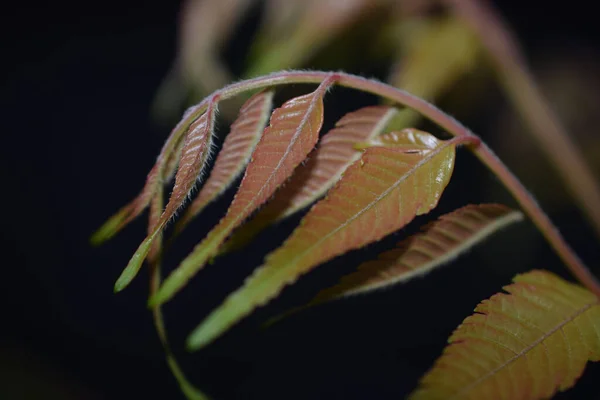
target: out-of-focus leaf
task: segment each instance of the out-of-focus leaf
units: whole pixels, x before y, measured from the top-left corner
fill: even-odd
[[[226,42],[235,30],[238,22],[250,7],[254,0],[186,0],[180,12],[178,46],[178,54],[175,62],[168,75],[161,85],[155,99],[154,110],[160,117],[168,117],[175,114],[189,101],[195,101],[195,97],[201,97],[225,85],[233,80],[228,68],[220,59],[220,54]],[[188,99],[189,93],[194,93],[192,99]]]
[[[600,303],[597,297],[582,287],[567,282],[548,272],[539,270],[516,276],[513,283],[503,289],[509,294],[501,293],[497,294],[479,304],[472,316],[466,318],[449,339],[449,345],[430,371],[424,376],[418,389],[411,395],[412,399],[442,400],[451,399],[546,399],[573,386],[583,372],[587,361],[600,361]]]
[[[284,218],[311,204],[326,193],[341,177],[346,168],[361,157],[362,153],[354,148],[354,144],[368,141],[380,134],[386,127],[388,122],[397,112],[396,108],[384,106],[370,106],[347,114],[339,120],[334,128],[322,137],[317,148],[312,152],[307,162],[297,168],[293,175],[283,188],[279,189],[267,205],[254,217],[237,230],[223,246],[222,251],[229,251],[240,248],[246,244],[259,232],[273,222]]]
[[[361,158],[347,169],[342,178],[326,197],[315,205],[303,219],[299,226],[280,248],[268,255],[264,265],[256,270],[246,281],[243,287],[232,294],[195,329],[188,339],[188,348],[195,349],[205,346],[254,309],[278,295],[285,285],[295,282],[299,276],[311,270],[316,266],[341,254],[376,241],[408,224],[414,217],[428,212],[435,207],[450,178],[454,166],[455,142],[443,142],[424,132],[409,129],[380,136],[372,141]]]
[[[263,0],[264,6],[261,28],[259,34],[260,40],[265,40],[277,41],[276,35],[286,31],[287,35],[293,29],[296,20],[300,18],[305,11],[305,9],[311,5],[311,0],[307,1],[271,0]]]
[[[270,118],[270,124],[265,130],[253,154],[237,193],[225,216],[207,236],[182,262],[168,277],[156,295],[149,300],[151,305],[161,304],[167,301],[179,291],[206,263],[209,258],[215,255],[223,241],[254,211],[263,204],[292,173],[295,167],[303,161],[317,142],[323,121],[323,98],[327,90],[334,82],[335,78],[324,80],[314,92],[287,101],[282,107],[275,110]]]
[[[600,185],[597,178],[586,163],[580,149],[572,142],[571,137],[542,94],[536,81],[525,62],[517,41],[492,5],[487,2],[475,1],[443,0],[478,36],[487,52],[498,75],[501,84],[522,118],[529,127],[534,137],[539,143],[539,148],[545,152],[568,189],[577,201],[578,205],[587,215],[595,230],[596,234],[600,239]]]
[[[500,204],[482,204],[480,205],[468,205],[448,214],[442,216],[436,221],[425,226],[421,233],[414,235],[399,243],[396,248],[381,254],[377,260],[365,262],[354,273],[342,278],[341,282],[334,287],[321,291],[311,303],[326,301],[332,299],[371,291],[386,287],[409,280],[416,276],[420,276],[443,264],[447,263],[500,229],[512,223],[522,220],[523,214]]]
[[[176,223],[175,232],[180,233],[189,222],[209,204],[224,192],[240,174],[248,163],[253,152],[260,138],[270,113],[272,107],[273,91],[259,93],[250,98],[241,108],[238,117],[231,127],[230,133],[226,137],[209,177],[196,198],[185,211],[180,220]]]
[[[480,54],[480,47],[477,38],[467,26],[458,19],[451,17],[447,17],[443,19],[435,19],[405,23],[404,30],[403,50],[400,54],[400,58],[388,80],[390,84],[423,98],[432,100],[443,94],[460,78],[473,69]],[[411,109],[403,109],[392,121],[391,129],[399,129],[413,126],[421,119],[420,114]]]
[[[197,181],[207,161],[211,147],[217,103],[211,101],[206,112],[190,125],[186,137],[172,193],[168,203],[152,234],[148,235],[139,247],[115,284],[115,291],[120,291],[128,285],[138,272],[151,247],[154,240],[162,231],[167,222],[171,219],[187,198]]]
[[[251,52],[252,62],[244,76],[252,77],[283,69],[299,67],[345,29],[349,28],[355,21],[376,9],[390,4],[390,0],[306,0],[300,1],[272,0],[267,3],[267,21],[274,21],[274,26],[282,28],[276,31],[269,25],[265,24],[255,40]],[[282,5],[286,12],[277,17],[278,11]]]

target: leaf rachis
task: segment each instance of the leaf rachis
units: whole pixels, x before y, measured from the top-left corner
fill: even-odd
[[[168,348],[159,306],[173,297],[211,259],[216,256],[227,237],[276,193],[261,225],[268,224],[318,200],[283,245],[266,256],[264,263],[189,335],[186,346],[192,351],[207,345],[253,311],[278,295],[284,288],[315,267],[342,254],[379,240],[436,207],[454,169],[455,148],[464,144],[499,178],[588,291],[539,271],[517,277],[508,291],[484,301],[451,337],[451,344],[415,393],[415,398],[494,397],[508,398],[522,392],[532,399],[545,398],[574,384],[588,361],[599,359],[600,342],[596,342],[600,283],[573,251],[522,184],[480,139],[450,116],[424,100],[379,82],[343,73],[288,71],[228,85],[188,111],[169,137],[148,177],[141,194],[107,222],[93,238],[94,243],[107,239],[151,204],[148,234],[115,284],[115,291],[121,290],[133,280],[146,257],[150,258],[152,277],[149,303],[171,367],[183,390],[190,396],[204,396],[188,383]],[[417,277],[454,258],[500,228],[521,218],[519,213],[494,205],[467,206],[439,219],[436,223],[353,274],[336,286],[319,294],[310,304],[382,288]],[[211,175],[182,220],[182,226],[224,190],[247,165],[240,186],[225,216],[160,285],[159,265],[163,230],[191,195],[211,154],[217,102],[247,91],[291,83],[319,83],[316,91],[289,100],[271,113],[269,124],[263,129],[271,107],[272,91],[257,94],[243,107]],[[322,144],[314,151],[323,121],[323,96],[335,84],[369,92],[422,113],[455,137],[445,142],[428,133],[411,129],[381,133],[390,113],[380,115],[366,124],[359,118],[345,133],[359,132],[366,137],[345,137],[345,142],[327,147],[328,140],[337,136],[323,135]],[[177,171],[169,202],[161,213],[162,185]],[[501,379],[510,382],[507,390],[496,390]],[[451,369],[456,367],[456,378],[449,379]],[[543,356],[543,371],[535,370]]]

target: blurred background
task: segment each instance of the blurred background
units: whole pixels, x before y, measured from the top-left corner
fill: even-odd
[[[390,1],[202,0],[181,2],[11,2],[2,8],[2,79],[0,105],[3,134],[0,157],[3,260],[0,278],[0,399],[76,399],[183,398],[168,368],[146,304],[148,278],[142,274],[126,291],[114,296],[113,283],[146,233],[144,216],[105,246],[92,248],[88,237],[114,212],[139,192],[166,136],[186,107],[230,81],[286,68],[338,69],[383,80],[430,99],[481,135],[531,190],[584,261],[600,276],[598,239],[538,145],[500,79],[478,36],[443,6],[428,0]],[[440,214],[469,203],[496,202],[516,206],[494,177],[466,151],[459,151],[454,177],[437,209],[386,240],[326,263],[208,348],[191,355],[181,349],[187,333],[255,268],[268,251],[278,245],[297,223],[300,215],[262,233],[251,247],[224,257],[203,273],[164,309],[173,348],[192,382],[215,399],[401,398],[411,391],[442,351],[449,335],[480,301],[499,291],[517,273],[536,268],[548,269],[572,279],[530,221],[507,228],[451,264],[422,279],[379,293],[317,307],[291,317],[265,330],[260,327],[268,318],[309,300],[316,292]],[[597,178],[600,174],[600,27],[593,2],[576,0],[565,3],[508,0],[491,2],[519,40],[525,58],[542,91]],[[173,267],[224,213],[233,193],[231,189],[193,224],[165,260],[165,270]],[[326,100],[325,132],[342,114],[379,100],[337,87]],[[556,398],[600,399],[600,366],[589,364],[577,387]],[[396,126],[417,126],[443,135],[436,127],[405,111]],[[236,102],[223,104],[219,132],[223,135],[235,110]],[[278,101],[311,90],[308,86],[296,85],[279,91]]]

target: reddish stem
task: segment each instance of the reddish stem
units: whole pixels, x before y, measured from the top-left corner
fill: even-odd
[[[381,82],[341,72],[301,71],[286,71],[231,84],[209,96],[199,104],[190,108],[178,126],[186,126],[201,115],[214,95],[219,95],[222,101],[248,91],[285,84],[302,83],[318,84],[327,79],[334,79],[338,85],[374,94],[415,110],[449,132],[454,136],[468,136],[470,140],[480,140],[480,145],[469,147],[474,153],[501,181],[521,206],[535,224],[558,255],[580,282],[600,298],[600,283],[568,245],[545,213],[538,205],[530,193],[491,150],[473,133],[459,122],[435,106],[420,98],[400,89],[395,88]],[[183,129],[173,131],[169,140],[174,142],[178,139],[177,135],[183,134]]]
[[[586,213],[599,238],[600,236],[600,187],[594,175],[586,164],[580,151],[571,141],[567,132],[543,96],[527,66],[515,39],[508,28],[488,1],[478,0],[442,0],[474,30],[488,52],[505,91],[526,123],[542,149],[551,160],[553,165],[582,210]]]

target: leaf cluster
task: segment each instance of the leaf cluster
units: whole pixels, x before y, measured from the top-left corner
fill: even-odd
[[[522,186],[511,184],[513,178],[475,135],[424,101],[386,85],[347,74],[291,71],[234,84],[219,90],[188,111],[167,140],[139,195],[107,222],[93,237],[95,244],[107,240],[150,206],[148,234],[115,284],[116,292],[125,289],[138,273],[146,259],[155,273],[149,303],[162,327],[161,338],[167,343],[159,307],[174,297],[203,268],[222,253],[241,250],[263,228],[308,207],[308,212],[282,245],[265,256],[263,264],[201,322],[188,336],[187,347],[195,351],[209,344],[257,308],[276,298],[284,288],[326,261],[381,240],[437,206],[451,178],[458,147],[464,145],[477,154],[501,177],[531,218],[543,221],[544,215]],[[537,270],[517,276],[506,291],[482,302],[450,338],[450,344],[414,393],[413,398],[520,398],[529,399],[546,398],[573,385],[588,362],[600,359],[600,307],[596,293],[565,281],[548,272]],[[497,204],[468,205],[443,216],[374,260],[363,264],[337,284],[320,292],[308,306],[405,282],[445,264],[498,230],[523,218],[521,213]],[[328,132],[321,134],[325,110],[323,99],[335,84],[375,93],[421,110],[442,126],[446,126],[455,137],[444,140],[422,130],[390,128],[390,122],[399,111],[395,106],[368,106],[348,113]],[[174,237],[242,175],[241,181],[229,208],[220,221],[161,283],[159,260],[163,250],[162,235],[167,224],[181,214],[175,223]],[[209,174],[203,171],[211,154],[218,104],[227,98],[260,88],[240,109]],[[273,90],[277,85],[295,82],[319,83],[314,91],[288,100],[273,111]],[[205,397],[191,386],[178,368],[173,370],[189,398]],[[166,207],[162,207],[163,189],[173,175],[175,181]],[[198,181],[206,178],[196,197],[185,207]],[[568,262],[570,250],[558,249]],[[582,274],[579,263],[568,266]],[[563,240],[549,233],[549,240]]]
[[[490,6],[475,0],[263,0],[260,22],[247,54],[235,56],[244,59],[240,78],[254,78],[226,86],[236,75],[222,58],[222,49],[244,17],[257,4],[251,0],[187,0],[182,8],[178,56],[155,101],[155,113],[163,117],[179,113],[179,106],[205,98],[187,111],[167,140],[139,195],[110,219],[91,239],[96,245],[110,238],[149,207],[148,234],[115,284],[116,292],[125,289],[147,260],[152,274],[149,302],[171,368],[187,398],[203,399],[207,396],[190,384],[170,351],[161,310],[202,269],[226,253],[245,250],[260,231],[302,211],[307,211],[299,224],[281,246],[265,256],[263,262],[246,281],[207,316],[189,336],[186,344],[191,351],[205,346],[316,267],[343,254],[381,240],[437,206],[452,175],[458,146],[465,146],[497,176],[521,207],[520,212],[499,204],[470,204],[441,216],[373,260],[361,264],[332,287],[324,288],[307,304],[275,317],[269,323],[324,302],[399,285],[448,263],[504,227],[528,217],[584,287],[567,282],[549,272],[535,270],[516,276],[512,284],[482,303],[454,332],[446,349],[412,394],[412,398],[530,399],[547,398],[574,385],[588,361],[600,358],[600,283],[577,257],[522,184],[475,134],[425,100],[437,99],[476,69],[491,68],[505,92],[595,228],[600,233],[600,188],[566,133],[542,97],[509,30]],[[162,282],[160,259],[173,241],[241,176],[241,182],[225,215]],[[322,132],[325,110],[323,98],[336,84],[380,96],[382,103],[358,109],[343,116],[329,132]],[[310,66],[345,67],[356,62],[357,55],[365,60],[392,60],[386,82],[409,92],[352,75],[307,71],[290,71],[259,77],[279,70]],[[209,172],[205,169],[211,155],[218,107],[225,116],[237,115]],[[276,86],[290,83],[318,83],[315,91],[289,99],[273,111]],[[454,137],[446,140],[413,128],[424,115]],[[165,227],[173,221],[175,226],[166,246],[162,243]],[[163,193],[174,177],[170,199],[163,208]],[[363,49],[358,44],[363,36],[370,37],[369,46]],[[196,197],[192,197],[198,182],[202,182]],[[485,55],[492,63],[482,63]]]

